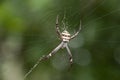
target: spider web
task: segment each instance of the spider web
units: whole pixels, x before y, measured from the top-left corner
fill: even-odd
[[[104,14],[97,17],[98,16],[94,17],[93,14],[94,16],[94,14],[96,11],[97,10],[101,7],[105,5],[108,1],[109,0],[101,0],[98,4],[98,5],[93,8],[85,17],[82,17],[83,20],[81,21],[83,22],[82,25],[82,30],[81,32],[76,39],[71,42],[70,45],[72,49],[73,52],[71,53],[76,53],[75,55],[73,54],[74,55],[75,63],[79,64],[80,65],[84,65],[82,66],[89,65],[91,62],[91,53],[90,51],[86,49],[82,49],[78,51],[74,51],[77,49],[80,47],[84,46],[87,43],[96,43],[97,45],[101,45],[97,48],[102,47],[103,47],[104,50],[105,48],[106,47],[116,47],[118,52],[118,50],[119,46],[118,46],[120,43],[119,35],[115,36],[115,35],[119,33],[120,29],[120,24],[115,24],[105,25],[104,27],[104,21],[103,23],[102,19],[107,18],[109,17],[110,19],[113,19],[111,18],[110,17],[113,15],[118,14],[119,14],[120,10],[118,7],[118,9],[114,9],[109,11]],[[61,57],[60,54],[61,56],[60,52],[57,53],[60,55],[55,56],[51,62],[51,63],[55,68],[60,69],[66,68],[66,64],[64,67],[63,66],[63,65],[65,61],[65,65],[66,63],[67,65],[65,57]],[[53,49],[50,49],[51,44],[55,42],[56,44],[57,42],[57,37],[56,39],[54,34],[54,37],[48,38],[50,38],[48,43],[42,44],[41,49],[40,48],[41,53],[47,53],[51,52],[49,51]],[[51,17],[50,19],[51,16],[55,15],[54,10],[53,11],[49,11],[44,17],[43,15],[43,19],[46,15],[48,18],[47,22],[48,21],[53,21]],[[112,36],[107,38],[103,38],[99,36],[104,36],[106,33],[106,35],[110,34]],[[76,16],[74,15],[79,14],[80,16],[82,15],[78,13],[80,12],[78,11],[74,12],[71,16]],[[77,25],[78,27],[78,24],[75,24],[73,28],[70,27],[70,30],[71,32],[74,27],[75,29]],[[59,61],[63,60],[63,64],[62,62],[60,66],[57,66]],[[81,46],[80,46],[76,44],[80,42],[81,41],[83,41]],[[90,6],[88,5],[83,8],[86,9]],[[115,59],[118,61],[120,61],[117,56],[117,60],[115,56]],[[93,36],[92,39],[90,39],[91,37],[88,36]],[[85,58],[80,59],[81,57],[82,56]],[[83,40],[79,40],[81,39],[81,35]],[[28,44],[33,44],[33,42],[32,42]],[[102,26],[98,26],[98,24],[101,25]],[[73,45],[75,44],[75,46],[72,46],[73,43]],[[68,10],[71,8],[67,8]],[[45,45],[49,45],[49,47],[47,46]],[[57,47],[55,46],[51,48]],[[79,53],[82,51],[83,53]],[[93,17],[93,19],[92,17],[91,19],[92,15]],[[43,20],[46,21],[46,20],[47,19]],[[84,52],[85,55],[83,55]],[[87,22],[85,21],[88,20]],[[53,31],[55,30],[50,30]],[[42,43],[41,41],[40,44]],[[114,54],[117,55],[119,54]],[[97,24],[95,24],[96,22]],[[72,26],[71,24],[70,26]],[[74,43],[75,41],[76,43]],[[74,48],[75,50],[73,50]],[[64,53],[63,51],[62,53]],[[67,53],[66,51],[65,53]],[[76,55],[77,53],[77,57]],[[67,10],[66,11],[67,13]],[[95,26],[97,27],[94,27]],[[116,53],[116,50],[115,51]]]

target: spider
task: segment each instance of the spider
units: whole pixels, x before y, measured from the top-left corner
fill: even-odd
[[[25,74],[24,79],[26,79],[26,77],[36,68],[34,67],[38,67],[37,66],[41,61],[46,60],[50,58],[52,56],[61,48],[64,49],[62,48],[66,48],[69,55],[69,61],[71,66],[73,62],[73,61],[71,52],[68,46],[69,41],[77,36],[78,34],[81,30],[81,20],[80,22],[80,26],[77,32],[73,35],[70,34],[66,29],[62,32],[60,31],[59,26],[58,20],[59,16],[57,16],[56,21],[56,31],[61,41],[61,42],[54,50],[53,48],[53,52],[52,50],[48,55],[40,57],[39,59],[31,69]],[[64,27],[66,27],[64,23],[63,22]],[[65,17],[64,16],[64,18],[65,18]]]
[[[58,18],[59,20],[59,15],[57,15],[56,22],[56,31],[58,35],[59,39],[60,37],[61,43],[54,49],[52,49],[54,50],[50,52],[46,57],[48,59],[55,54],[58,50],[62,48],[62,49],[65,48],[66,48],[67,51],[69,56],[69,61],[72,66],[73,60],[72,55],[70,50],[68,46],[69,41],[77,36],[78,34],[81,30],[81,20],[80,22],[80,26],[77,32],[73,35],[72,35],[65,29],[65,31],[64,29],[62,33],[59,28],[59,23]],[[65,27],[65,25],[63,26]]]

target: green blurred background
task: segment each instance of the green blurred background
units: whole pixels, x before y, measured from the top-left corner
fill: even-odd
[[[60,42],[57,36],[55,29],[55,23],[56,17],[59,13],[59,20],[61,32],[64,28],[61,21],[66,14],[66,20],[69,26],[68,30],[72,35],[78,29],[80,20],[82,21],[82,29],[79,35],[68,44],[73,55],[74,62],[72,68],[68,71],[70,65],[69,64],[67,50],[63,49],[59,51],[52,57],[49,60],[41,62],[34,70],[25,80],[120,80],[120,4],[120,0],[0,0],[0,80],[23,80],[24,76],[42,55],[46,55],[54,49]]]

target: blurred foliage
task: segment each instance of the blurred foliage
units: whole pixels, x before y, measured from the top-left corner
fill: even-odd
[[[55,24],[56,16],[59,15],[59,21],[61,32],[64,28],[62,22],[64,15],[66,16],[66,20],[68,23],[68,30],[72,35],[77,30],[79,26],[80,20],[82,21],[82,30],[78,36],[73,40],[69,44],[71,51],[73,55],[74,62],[72,68],[68,72],[69,66],[68,55],[66,50],[63,49],[57,52],[55,56],[52,57],[48,60],[40,63],[36,69],[27,77],[27,80],[67,80],[65,79],[72,80],[120,80],[120,21],[120,9],[119,0],[1,0],[0,3],[0,74],[0,80],[21,80],[20,77],[23,77],[42,55],[46,55],[54,49],[60,42],[57,36],[55,28]]]

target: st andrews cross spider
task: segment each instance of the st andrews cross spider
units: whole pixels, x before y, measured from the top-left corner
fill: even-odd
[[[80,26],[77,32],[73,35],[70,34],[66,29],[62,32],[60,31],[59,26],[59,20],[58,22],[59,16],[57,16],[56,21],[56,31],[59,37],[62,42],[54,49],[52,49],[54,50],[50,52],[52,53],[50,53],[46,56],[44,57],[47,59],[48,59],[52,56],[61,48],[64,49],[62,48],[66,48],[69,55],[69,61],[72,66],[73,60],[72,55],[70,50],[68,46],[69,41],[77,36],[78,34],[81,30],[81,20],[80,22]]]
[[[45,56],[40,57],[39,59],[33,67],[25,74],[24,79],[26,79],[26,78],[37,66],[41,61],[46,60],[53,56],[58,50],[62,48],[62,49],[65,48],[66,48],[69,55],[69,60],[71,66],[73,62],[73,60],[72,55],[70,50],[68,46],[69,41],[77,36],[78,34],[81,30],[81,20],[80,22],[80,26],[77,32],[73,35],[71,35],[65,28],[62,33],[59,28],[59,21],[58,23],[59,16],[57,16],[56,21],[56,31],[61,41],[61,43],[47,55]],[[65,24],[66,23],[63,23],[64,27],[66,27]],[[65,17],[64,16],[64,18],[65,18]]]

